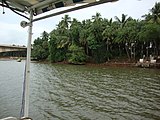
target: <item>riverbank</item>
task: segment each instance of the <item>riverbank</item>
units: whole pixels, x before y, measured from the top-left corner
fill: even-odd
[[[126,67],[129,68],[127,67],[134,68],[138,68],[136,67],[145,68],[160,69],[160,63],[150,64],[147,65],[147,68],[145,65],[139,66],[136,64],[139,62],[108,62],[104,63],[99,63],[101,64],[96,63],[92,63],[78,64],[75,65],[82,65],[94,67]],[[57,62],[52,64],[69,64],[71,63],[69,63],[65,61],[66,62]],[[44,63],[50,63],[48,62],[44,61],[40,61]],[[76,64],[71,64],[73,65],[74,65]]]
[[[138,62],[132,61],[133,62],[128,62],[127,60],[127,63],[124,59],[124,61],[113,61],[102,63],[94,63],[88,62],[84,64],[72,64],[73,65],[79,65],[94,66],[98,66],[109,67],[107,66],[112,67],[135,67],[150,68],[156,68],[160,69],[160,63],[155,63],[153,64],[147,63],[147,66],[146,63],[145,63],[141,65],[138,64]],[[0,58],[0,61],[5,61],[16,60],[19,58],[17,57],[4,57],[6,58],[2,57],[4,58]],[[70,64],[72,63],[70,63],[66,61],[61,61],[63,62],[57,62],[53,64]],[[46,60],[42,61],[34,61],[34,60],[32,62],[45,63],[49,63],[51,62]],[[24,60],[25,60],[25,58],[21,58]]]
[[[92,63],[88,63],[85,65],[92,66],[105,66],[118,67],[136,67],[136,63],[132,63],[118,62],[108,62],[104,63],[96,64]]]

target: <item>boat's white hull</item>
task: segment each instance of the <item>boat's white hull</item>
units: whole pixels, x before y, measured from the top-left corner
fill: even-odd
[[[9,117],[1,119],[0,120],[19,120],[17,118],[13,117]]]

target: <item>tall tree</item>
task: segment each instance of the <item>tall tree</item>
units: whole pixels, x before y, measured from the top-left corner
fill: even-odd
[[[88,47],[90,48],[92,55],[91,55],[95,62],[97,62],[97,63],[106,61],[106,55],[104,54],[106,54],[105,50],[106,50],[105,46],[106,48],[105,41],[104,43],[102,33],[104,29],[104,27],[102,23],[103,19],[101,17],[100,13],[96,13],[96,15],[94,16],[92,16],[92,21],[94,22],[92,22],[90,27],[89,30],[89,35],[87,39],[88,43]]]
[[[67,53],[68,48],[71,43],[70,37],[69,34],[70,18],[68,15],[65,15],[62,19],[57,26],[57,29],[51,32],[50,35],[50,39],[49,43],[50,47],[50,57],[51,61],[55,62],[59,61],[63,61],[67,59],[66,53]]]
[[[152,53],[149,53],[155,56],[158,56],[160,52],[159,53],[160,49],[160,26],[155,23],[154,24],[152,23],[146,23],[142,28],[140,32],[139,33],[140,40],[141,40],[145,43],[146,43],[147,52],[146,56],[148,57],[149,54],[148,53],[149,48],[151,51],[153,48],[153,52],[149,51]]]
[[[116,21],[119,23],[121,28],[123,28],[127,22],[129,18],[127,18],[127,15],[122,14],[121,19],[116,16],[115,17]]]
[[[64,15],[66,16],[62,17],[62,22],[63,26],[67,29],[69,29],[69,25],[71,22],[71,17],[70,19],[69,15]]]
[[[80,34],[82,25],[81,24],[78,20],[74,18],[72,22],[71,21],[70,32],[70,36],[72,43],[73,44],[80,45]]]
[[[87,20],[82,21],[82,25],[80,35],[80,44],[84,47],[86,55],[89,56],[89,49],[87,37],[88,39],[90,32],[90,27],[92,23],[90,19],[89,19]]]
[[[36,39],[35,40],[33,45],[32,56],[38,60],[44,60],[48,58],[49,54],[49,48],[48,43],[49,35],[45,30],[42,34],[41,38],[39,37]]]
[[[97,14],[92,16],[92,20],[95,22],[98,22],[102,20],[101,15],[100,13],[95,13]]]
[[[154,23],[160,24],[160,1],[159,3],[155,3],[155,6],[151,9],[152,19]]]
[[[113,40],[114,40],[116,36],[116,32],[118,28],[118,24],[117,26],[116,22],[112,22],[112,19],[108,20],[106,19],[104,20],[105,28],[102,33],[103,39],[105,41],[106,47],[106,54],[108,61],[110,59],[112,55],[111,54],[111,48],[112,46],[111,45],[113,44]],[[110,51],[109,49],[110,47]]]
[[[146,21],[153,23],[160,24],[160,2],[156,2],[154,6],[150,11],[147,15],[146,13],[144,16],[141,17],[144,17]]]
[[[120,20],[116,15],[115,18],[116,20],[119,24],[120,25],[118,34],[117,39],[119,41],[124,43],[125,45],[126,54],[127,54],[129,60],[130,60],[129,49],[129,44],[127,40],[128,40],[126,36],[125,36],[123,31],[125,31],[123,29],[125,26],[127,22],[130,18],[127,18],[127,15],[122,14],[122,16]]]

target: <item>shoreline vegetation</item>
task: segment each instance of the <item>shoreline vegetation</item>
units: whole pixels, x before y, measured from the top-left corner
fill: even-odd
[[[160,51],[160,2],[157,2],[153,8],[149,12],[149,13],[143,16],[143,20],[135,19],[126,15],[122,14],[121,18],[115,17],[115,19],[102,18],[100,13],[96,13],[96,15],[93,15],[91,19],[83,20],[81,22],[74,18],[72,19],[67,15],[64,16],[55,29],[48,33],[44,31],[41,36],[34,40],[32,55],[33,58],[38,61],[49,61],[52,63],[64,63],[66,62],[70,64],[86,64],[90,63],[97,64],[104,64],[110,66],[110,65],[125,66],[132,66],[132,64],[137,64],[134,66],[148,67],[158,65],[159,67]]]

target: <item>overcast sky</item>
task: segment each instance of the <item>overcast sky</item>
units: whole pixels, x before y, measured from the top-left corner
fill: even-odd
[[[119,0],[118,2],[108,3],[101,5],[96,6],[80,10],[67,13],[71,18],[75,18],[80,21],[84,20],[85,19],[89,19],[94,15],[98,12],[102,15],[103,18],[109,18],[107,19],[114,18],[115,15],[116,16],[121,17],[122,14],[127,14],[127,15],[137,19],[142,19],[141,16],[148,13],[150,9],[154,6],[156,2],[160,2],[160,0]],[[19,45],[27,45],[28,29],[20,27],[20,22],[24,20],[26,20],[6,8],[5,9],[5,14],[1,14],[3,13],[3,10],[1,6],[0,8],[0,44],[5,44],[10,45],[14,44]],[[48,33],[55,28],[56,28],[56,26],[64,15],[65,14],[50,18],[40,21],[34,23],[33,32],[33,40],[39,36],[40,36],[43,31],[47,31]],[[55,12],[55,10],[54,10],[50,12]]]

